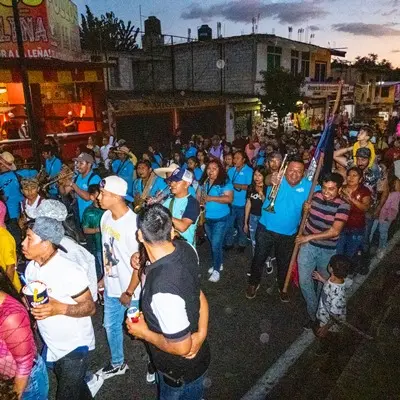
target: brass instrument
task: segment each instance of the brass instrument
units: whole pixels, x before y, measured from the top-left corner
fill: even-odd
[[[277,196],[282,182],[285,175],[288,164],[287,159],[288,155],[286,154],[282,162],[282,164],[278,173],[278,176],[279,180],[277,184],[273,185],[271,191],[268,196],[268,200],[270,200],[270,203],[264,210],[271,213],[275,213],[275,209],[274,208]]]
[[[146,184],[140,197],[134,201],[134,211],[135,213],[139,213],[142,209],[145,206],[148,195],[150,192],[154,184],[157,177],[157,175],[153,172],[152,172]]]
[[[68,166],[64,164],[61,169],[60,173],[59,173],[51,180],[45,184],[43,185],[42,190],[44,191],[50,186],[56,183],[60,186],[67,186],[71,181],[74,175],[74,171],[71,170]]]

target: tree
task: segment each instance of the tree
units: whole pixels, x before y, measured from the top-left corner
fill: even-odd
[[[265,92],[264,96],[262,98],[263,103],[267,105],[268,108],[275,110],[280,118],[284,117],[290,112],[296,111],[296,102],[301,98],[300,88],[304,81],[304,79],[299,75],[295,75],[281,67],[266,70],[260,72],[263,77],[263,88]]]
[[[137,47],[136,40],[139,32],[139,28],[135,29],[130,20],[126,25],[121,19],[117,18],[113,12],[109,12],[99,18],[93,14],[89,7],[86,5],[86,15],[81,14],[82,24],[81,22],[80,32],[81,44],[83,49],[100,52],[105,51],[134,51]]]

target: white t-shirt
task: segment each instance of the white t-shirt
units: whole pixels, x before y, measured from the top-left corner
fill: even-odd
[[[114,220],[109,209],[103,215],[100,223],[102,236],[104,271],[104,278],[105,288],[109,297],[120,297],[122,293],[126,291],[131,280],[133,270],[130,264],[130,259],[133,253],[138,252],[138,243],[136,239],[137,224],[136,221],[137,216],[130,208],[126,214],[117,220]],[[139,299],[141,289],[139,285],[135,291],[133,299]]]
[[[94,256],[82,246],[72,239],[66,236],[62,239],[61,244],[68,252],[68,253],[61,251],[59,253],[62,257],[67,259],[77,264],[80,269],[85,272],[89,282],[89,288],[93,299],[96,303],[98,297],[97,288],[97,280],[95,260]]]
[[[95,337],[91,317],[85,317],[77,318],[61,315],[56,315],[37,322],[40,333],[48,348],[47,355],[47,361],[53,362],[58,360],[75,349],[82,346],[88,346],[89,350],[95,349]],[[59,252],[42,267],[36,261],[31,261],[26,268],[25,276],[28,282],[38,280],[46,284],[49,296],[65,304],[77,304],[72,297],[82,293],[85,289],[89,287],[89,282],[85,273],[73,262],[62,257]]]

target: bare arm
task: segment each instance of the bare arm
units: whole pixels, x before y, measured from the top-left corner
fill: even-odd
[[[375,218],[378,218],[381,210],[384,205],[386,201],[389,196],[389,187],[387,179],[386,178],[385,182],[380,200],[380,201],[375,212]]]
[[[83,228],[83,232],[86,234],[93,234],[100,233],[100,228]]]
[[[305,236],[301,235],[296,239],[297,243],[304,243],[308,242],[312,240],[323,240],[328,239],[335,238],[339,236],[342,230],[345,225],[345,222],[339,221],[335,221],[332,226],[332,227],[325,231],[317,234],[313,234]]]
[[[223,204],[228,204],[232,203],[233,199],[233,192],[231,191],[227,191],[221,196],[206,196],[206,202],[217,202]]]
[[[248,191],[247,190],[249,185],[243,184],[235,184],[233,185],[235,189],[240,190]]]
[[[334,152],[333,157],[335,162],[344,167],[348,166],[347,165],[347,159],[345,156],[345,154],[353,150],[353,146],[341,149],[340,149]]]
[[[87,287],[85,292],[72,299],[78,304],[68,304],[62,303],[50,297],[49,303],[38,306],[31,310],[34,317],[39,320],[42,320],[52,316],[59,315],[63,315],[76,318],[80,318],[94,315],[96,310],[90,291]]]
[[[90,196],[88,192],[81,189],[74,183],[71,184],[72,189],[76,192],[78,196],[82,198],[83,200],[88,201],[90,200]]]
[[[15,274],[15,264],[11,264],[6,266],[6,273],[11,282],[13,282]]]
[[[172,218],[173,225],[178,231],[182,233],[186,231],[193,223],[193,222],[191,219],[187,218],[178,219],[176,218]]]
[[[245,207],[245,215],[244,224],[247,225],[248,225],[249,221],[251,207],[251,203],[250,199],[247,199]]]

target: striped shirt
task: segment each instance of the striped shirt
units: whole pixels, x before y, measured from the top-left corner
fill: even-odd
[[[328,201],[324,200],[323,196],[321,191],[317,191],[313,196],[309,215],[305,229],[305,235],[318,234],[326,231],[330,229],[335,221],[347,222],[350,209],[350,205],[338,197],[333,200]],[[332,250],[335,249],[339,237],[320,240],[311,240],[310,244],[318,247]]]

